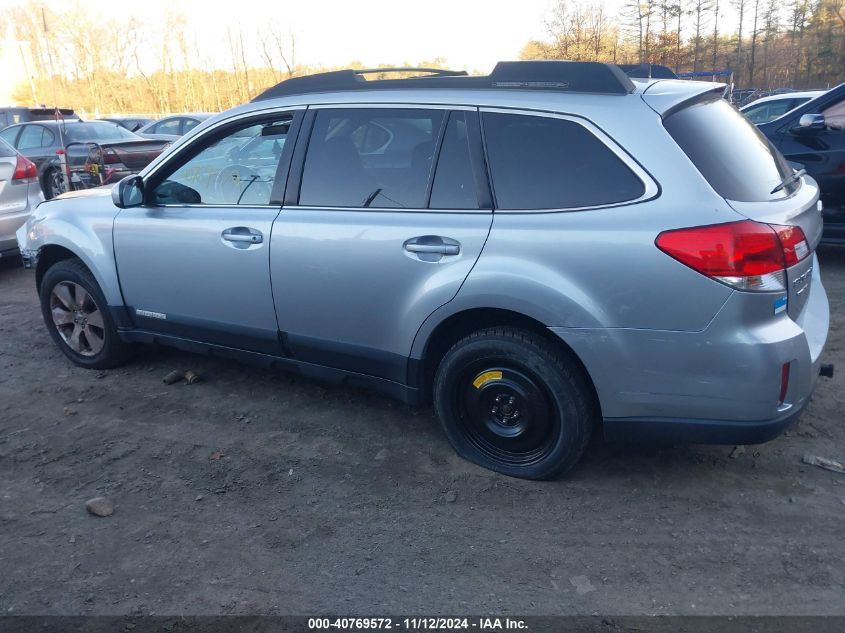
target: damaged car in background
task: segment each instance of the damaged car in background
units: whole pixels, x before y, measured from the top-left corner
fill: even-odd
[[[102,121],[40,121],[9,126],[0,132],[0,137],[37,165],[38,179],[47,200],[67,191],[87,188],[113,183],[128,175],[136,173],[143,169],[169,145],[170,141],[145,139],[114,123]]]

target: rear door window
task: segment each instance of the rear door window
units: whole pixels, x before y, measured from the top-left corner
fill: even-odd
[[[154,133],[161,134],[180,135],[180,129],[181,119],[175,118],[173,119],[167,120],[160,123],[155,127]]]
[[[4,158],[9,157],[13,157],[17,155],[14,148],[5,141],[0,138],[0,157]]]
[[[771,192],[793,171],[781,154],[751,122],[726,101],[718,97],[708,97],[673,113],[664,120],[664,126],[698,170],[718,194],[729,200],[748,202],[760,202],[788,197],[800,185],[798,180],[774,193]]]
[[[435,149],[446,111],[409,108],[356,108],[344,109],[326,108],[318,111],[310,138],[302,176],[299,204],[305,206],[364,208],[368,207],[421,209],[426,207]]]
[[[0,138],[1,138],[10,145],[15,146],[16,141],[20,128],[15,127],[13,128],[8,128],[0,132]]]
[[[640,198],[645,192],[645,185],[614,152],[583,125],[572,120],[536,115],[484,112],[482,118],[489,165],[491,173],[497,208],[507,210],[571,209],[607,205],[628,202]]]
[[[18,148],[21,150],[29,150],[42,147],[42,141],[44,129],[41,125],[28,125],[24,127],[18,142]]]

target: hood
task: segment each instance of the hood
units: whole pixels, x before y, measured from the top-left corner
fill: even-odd
[[[78,198],[96,198],[106,196],[110,196],[113,185],[105,186],[68,192],[54,198],[47,202],[50,203],[56,201]]]

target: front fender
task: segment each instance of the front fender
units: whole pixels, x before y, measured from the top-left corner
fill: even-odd
[[[118,210],[111,202],[110,189],[88,190],[84,196],[69,194],[40,204],[17,234],[21,252],[34,258],[42,256],[49,247],[60,247],[69,251],[81,260],[91,272],[110,306],[123,305],[113,251],[112,228]]]

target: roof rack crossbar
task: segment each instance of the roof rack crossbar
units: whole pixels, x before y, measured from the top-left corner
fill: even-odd
[[[485,76],[470,76],[464,71],[454,71],[426,68],[379,68],[359,70],[349,69],[292,78],[271,87],[252,100],[257,101],[280,97],[304,94],[358,90],[415,89],[503,89],[544,90],[615,95],[624,95],[633,92],[635,88],[629,77],[616,65],[597,62],[559,61],[518,61],[514,62],[499,62],[490,74]],[[425,72],[429,75],[398,79],[377,79],[365,80],[363,75],[390,72]]]
[[[467,71],[457,71],[445,69],[425,67],[383,67],[385,68],[353,69],[351,71],[358,75],[388,73],[411,72],[426,73],[433,76],[468,76]]]

